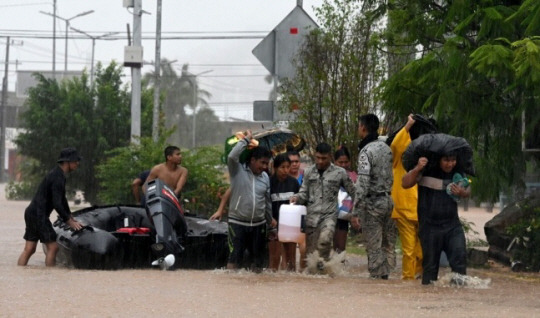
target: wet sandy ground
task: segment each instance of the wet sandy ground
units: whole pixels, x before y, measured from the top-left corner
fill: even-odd
[[[368,278],[365,257],[348,256],[347,275],[334,277],[281,273],[265,273],[258,275],[245,272],[233,273],[222,270],[206,271],[185,270],[161,271],[156,269],[107,271],[77,270],[59,267],[50,269],[44,267],[44,253],[39,248],[26,267],[16,267],[16,261],[24,244],[22,237],[24,230],[23,212],[28,202],[6,201],[1,193],[0,201],[0,317],[152,317],[156,316],[177,317],[432,317],[540,317],[540,275],[511,273],[507,268],[495,264],[489,269],[469,269],[469,274],[485,279],[490,277],[491,283],[488,289],[481,289],[429,286],[421,286],[419,281],[401,281],[395,272],[388,281],[375,281]],[[492,217],[485,210],[476,209],[461,214],[468,219],[474,219],[477,227],[481,230],[485,221]]]

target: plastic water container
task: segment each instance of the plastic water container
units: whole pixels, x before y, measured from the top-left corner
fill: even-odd
[[[302,215],[306,216],[306,207],[302,205],[284,204],[280,206],[279,215],[279,219],[278,238],[280,242],[293,242],[300,243],[305,240],[305,234],[301,232],[301,223]]]

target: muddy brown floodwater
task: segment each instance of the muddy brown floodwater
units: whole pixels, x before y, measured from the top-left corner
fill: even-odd
[[[235,317],[415,317],[540,317],[540,275],[536,273],[513,273],[506,267],[494,264],[488,269],[469,269],[469,275],[491,280],[489,287],[485,289],[427,286],[421,286],[420,281],[401,281],[398,273],[393,273],[388,281],[376,281],[368,278],[365,257],[347,256],[346,274],[333,278],[326,276],[310,276],[301,274],[230,272],[222,270],[205,271],[191,270],[162,271],[156,269],[107,271],[79,270],[60,267],[49,269],[44,267],[44,255],[40,247],[26,267],[16,267],[16,261],[24,245],[22,237],[24,230],[23,212],[28,202],[5,201],[2,190],[0,199],[0,317]],[[468,215],[472,218],[474,213],[488,213],[484,211],[468,211]],[[444,268],[440,274],[448,272]]]

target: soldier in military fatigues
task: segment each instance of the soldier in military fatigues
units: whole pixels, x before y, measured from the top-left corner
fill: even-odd
[[[301,204],[305,204],[307,209],[306,216],[306,239],[307,247],[306,256],[317,250],[319,254],[325,261],[329,260],[337,218],[336,212],[337,206],[337,198],[340,187],[344,187],[348,193],[354,193],[355,190],[354,185],[348,176],[346,170],[331,163],[331,146],[325,143],[321,143],[317,146],[315,156],[316,164],[305,170],[303,182],[298,194],[291,198],[291,202]],[[324,266],[321,262],[318,267]]]
[[[368,256],[368,270],[372,278],[388,279],[388,275],[395,266],[395,244],[397,236],[397,232],[394,221],[391,217],[393,206],[391,195],[391,190],[393,182],[392,163],[392,153],[390,147],[378,138],[377,132],[379,125],[379,119],[371,113],[360,117],[359,134],[362,139],[359,147],[360,151],[358,161],[358,176],[356,184],[355,206],[351,222],[354,227],[360,227],[358,220],[359,215],[362,228],[366,241],[366,248]]]

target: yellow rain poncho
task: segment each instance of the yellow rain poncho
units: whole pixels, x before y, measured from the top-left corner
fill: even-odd
[[[391,218],[395,219],[401,241],[403,253],[402,268],[402,275],[403,279],[415,279],[416,275],[421,274],[422,270],[422,251],[418,235],[418,224],[417,207],[418,195],[417,186],[405,190],[401,185],[402,177],[407,173],[402,163],[402,155],[411,141],[409,133],[404,127],[397,134],[391,144],[391,148],[393,155],[393,170],[394,180],[392,190],[392,198],[394,202],[394,207]]]

